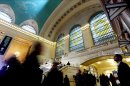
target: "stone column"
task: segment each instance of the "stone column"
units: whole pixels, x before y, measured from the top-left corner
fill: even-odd
[[[86,25],[81,28],[82,29],[82,33],[85,47],[86,48],[92,47],[94,45],[92,37],[91,31],[89,27],[89,24]]]
[[[64,53],[66,56],[69,52],[69,35],[66,35],[64,38],[65,42],[64,47]]]

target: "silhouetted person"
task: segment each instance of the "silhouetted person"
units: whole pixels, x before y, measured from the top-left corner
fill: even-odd
[[[0,71],[0,83],[1,85],[5,83],[5,78],[7,71],[7,66],[6,65],[2,67]]]
[[[62,62],[59,62],[58,69],[62,68],[63,66]]]
[[[46,86],[47,84],[46,78],[47,78],[45,74],[43,77],[43,79],[41,85],[42,86]]]
[[[67,65],[71,66],[70,65],[70,62],[68,61]]]
[[[95,86],[96,84],[96,77],[95,76],[91,74],[91,79],[92,85],[90,86]]]
[[[122,56],[120,54],[116,54],[114,57],[114,59],[118,64],[118,75],[121,86],[130,86],[130,69],[128,65],[126,63],[122,62]]]
[[[88,72],[87,74],[87,70],[84,69],[83,74],[82,72],[83,82],[83,86],[86,86],[87,76]]]
[[[34,46],[33,44],[33,49],[31,53],[30,53],[28,57],[27,55],[25,62],[23,63],[25,76],[25,86],[40,86],[42,78],[42,70],[38,67],[40,66],[38,61],[38,57],[37,56],[41,54],[43,49],[43,44],[42,46],[41,42],[35,42]]]
[[[64,82],[64,86],[70,86],[70,82],[68,77],[69,76],[65,75]]]
[[[85,86],[89,86],[91,83],[88,81],[90,80],[89,77],[90,77],[88,73],[88,71],[84,70],[83,74],[83,78]],[[86,72],[85,73],[85,71],[86,71]]]
[[[108,76],[106,74],[105,78],[107,86],[110,86],[110,82]]]
[[[7,60],[7,66],[6,73],[4,77],[5,81],[4,82],[4,86],[22,86],[21,80],[22,82],[22,77],[23,69],[21,63],[15,58],[17,58],[14,54],[12,57],[11,56],[9,60]]]
[[[101,75],[100,76],[100,85],[103,86],[109,86],[110,84],[109,85],[109,80],[107,76],[103,74]]]
[[[116,83],[116,78],[111,74],[110,73],[110,78],[109,78],[112,84],[112,86],[118,86]]]
[[[81,73],[81,70],[78,70],[78,72],[75,77],[76,86],[83,86],[84,82],[83,84],[83,77]]]
[[[7,66],[6,65],[2,67],[0,71],[0,76],[1,78],[4,74],[5,76],[5,74],[7,70]]]
[[[54,62],[52,67],[48,73],[46,80],[47,81],[47,85],[45,86],[63,86],[63,74],[59,69],[58,71],[57,65],[60,63]]]
[[[86,79],[86,86],[95,86],[96,84],[96,77],[91,74],[87,74]]]

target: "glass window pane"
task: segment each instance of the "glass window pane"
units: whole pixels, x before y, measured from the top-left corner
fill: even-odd
[[[34,34],[36,34],[36,32],[34,28],[32,26],[28,25],[24,25],[21,27],[25,30]]]
[[[12,21],[11,17],[5,13],[1,11],[0,12],[0,19],[7,21],[7,22],[11,23]]]
[[[80,28],[82,28],[78,25],[73,28],[72,29],[70,33],[70,51],[78,51],[84,49],[83,39],[82,34],[82,32]],[[80,45],[81,44],[83,45]]]
[[[61,57],[64,53],[64,35],[63,34],[59,35],[59,36],[57,40],[56,53],[56,57]]]
[[[111,26],[110,25],[108,20],[106,16],[103,12],[102,12],[98,14],[92,18],[90,22],[90,26],[94,41],[95,45],[97,45],[110,41],[115,40],[115,35],[113,31]]]

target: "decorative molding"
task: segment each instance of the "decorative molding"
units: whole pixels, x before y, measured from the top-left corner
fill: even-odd
[[[39,40],[44,42],[53,46],[54,44],[55,46],[55,43],[48,40],[44,38],[33,34],[29,32],[24,30],[20,27],[17,26],[13,24],[11,24],[5,21],[0,19],[0,27],[3,27],[4,29],[2,30],[6,30],[3,32],[9,32],[9,34],[13,33],[11,34],[15,36],[20,36],[21,35],[23,37],[32,41],[35,40]],[[6,28],[4,28],[5,26]]]
[[[87,9],[91,7],[91,8],[97,6],[97,5],[94,4],[98,4],[99,7],[100,6],[99,2],[95,2],[94,0],[70,0],[72,1],[68,0],[63,0],[62,2],[52,14],[48,19],[44,25],[41,31],[40,35],[48,39],[52,40],[53,36],[54,38],[54,32],[55,34],[57,29],[58,30],[63,23],[64,22],[68,20],[69,19],[77,13],[83,10],[83,9]],[[57,14],[58,12],[58,16]],[[52,34],[51,32],[52,30]],[[72,2],[74,3],[71,3]]]
[[[61,59],[62,63],[67,63],[68,61],[72,64],[74,64],[74,65],[78,63],[79,65],[85,62],[86,61],[93,59],[98,57],[111,55],[118,54],[123,54],[122,50],[120,49],[117,42],[112,42],[114,43],[107,43],[106,45],[102,45],[98,47],[92,47],[80,52],[71,52],[67,55],[65,56]]]

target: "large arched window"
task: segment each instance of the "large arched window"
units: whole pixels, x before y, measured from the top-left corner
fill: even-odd
[[[99,13],[90,20],[90,26],[91,30],[95,45],[103,44],[103,43],[114,40],[115,39],[115,35],[113,31],[111,26],[110,25],[108,20],[105,14],[103,13],[105,12],[101,12]]]
[[[7,22],[11,23],[12,21],[11,17],[7,14],[1,11],[0,12],[0,19],[7,21]]]
[[[27,20],[21,23],[20,26],[25,30],[34,34],[38,34],[39,30],[38,32],[38,25],[36,21],[32,19],[28,19],[30,20]]]
[[[10,23],[15,23],[15,15],[13,10],[9,5],[5,4],[0,4],[0,19],[1,19]]]
[[[36,34],[36,32],[34,28],[35,27],[33,27],[29,25],[23,25],[22,28],[27,31],[32,32],[30,33]]]
[[[61,57],[64,53],[64,34],[60,34],[58,37],[57,41],[56,52],[56,57]]]
[[[76,25],[71,29],[70,34],[70,51],[78,51],[84,49],[84,44],[82,35],[81,26],[80,25]]]

